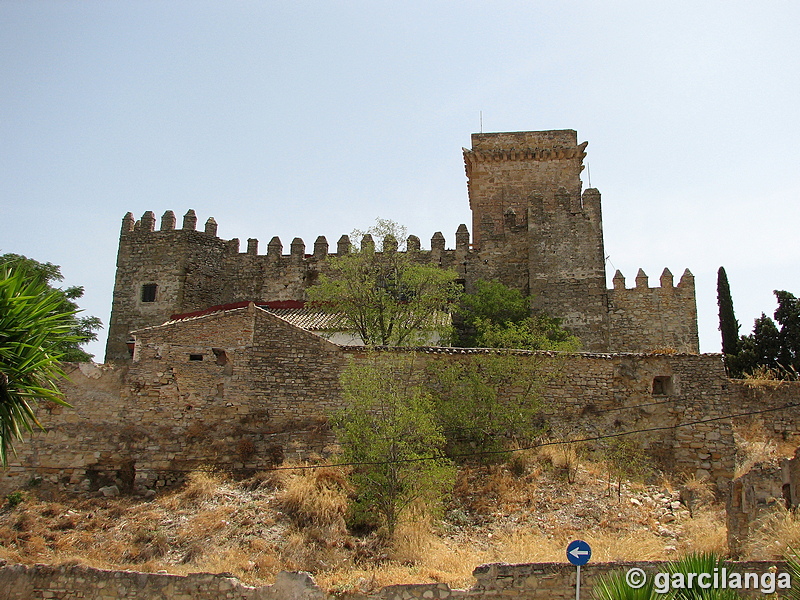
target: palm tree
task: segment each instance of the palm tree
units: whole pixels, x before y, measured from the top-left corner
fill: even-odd
[[[32,431],[34,425],[41,427],[34,413],[34,406],[37,401],[44,400],[68,406],[56,384],[65,375],[60,365],[61,353],[58,345],[71,342],[75,336],[71,331],[74,321],[75,310],[64,311],[61,294],[46,284],[30,276],[25,270],[8,265],[0,265],[0,463],[7,465],[8,450],[13,450],[13,441],[21,438],[24,431]]]

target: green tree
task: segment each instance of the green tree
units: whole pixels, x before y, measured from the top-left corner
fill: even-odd
[[[753,334],[740,337],[737,355],[727,357],[727,362],[731,376],[738,377],[754,372],[759,369],[766,369],[779,378],[788,379],[797,379],[800,372],[800,300],[788,292],[775,290],[775,294],[778,302],[778,307],[774,313],[775,320],[763,314],[754,323]]]
[[[354,463],[350,477],[356,491],[355,512],[378,514],[389,535],[393,534],[403,512],[413,503],[419,500],[434,508],[451,489],[455,480],[455,468],[442,451],[445,441],[441,428],[434,417],[432,398],[422,387],[414,383],[414,357],[399,357],[388,355],[373,355],[363,360],[353,362],[344,370],[341,381],[347,407],[333,415],[332,425],[340,442],[345,461]]]
[[[426,381],[430,392],[435,399],[436,415],[446,436],[448,454],[453,457],[485,452],[484,461],[503,458],[502,452],[520,443],[527,444],[543,429],[541,392],[543,385],[552,378],[557,366],[554,362],[549,369],[544,367],[545,357],[534,356],[522,357],[499,352],[485,355],[471,355],[462,360],[430,362]]]
[[[461,300],[461,307],[460,312],[466,325],[473,325],[478,320],[492,321],[498,323],[512,322],[517,324],[530,316],[530,306],[529,301],[519,290],[511,288],[497,281],[478,280],[476,284],[474,293],[464,295]]]
[[[313,305],[326,312],[341,315],[347,326],[358,333],[366,345],[401,346],[421,343],[434,334],[447,337],[451,330],[449,310],[460,294],[456,272],[416,261],[413,253],[397,251],[397,237],[388,234],[384,239],[382,251],[377,251],[368,237],[359,250],[328,259],[328,273],[320,275],[319,282],[308,290],[308,296]]]
[[[724,355],[734,355],[738,353],[739,330],[740,326],[735,316],[731,294],[726,272],[723,266],[718,269],[717,291],[719,315],[719,328],[722,338],[722,351]]]
[[[86,343],[97,339],[97,332],[102,326],[100,319],[94,316],[78,316],[79,308],[76,301],[84,295],[84,288],[80,286],[72,286],[65,289],[54,287],[52,283],[63,281],[60,267],[48,262],[42,263],[24,256],[12,253],[0,255],[0,266],[4,265],[24,274],[26,278],[44,286],[48,290],[53,292],[60,301],[54,309],[54,313],[61,314],[71,313],[70,322],[70,337],[59,339],[57,349],[61,355],[61,360],[65,362],[88,362],[94,357],[80,347]]]
[[[778,301],[778,307],[774,314],[775,319],[781,325],[780,332],[780,348],[778,356],[778,362],[785,371],[793,374],[796,379],[800,371],[800,300],[788,292],[775,290],[775,294]]]
[[[531,314],[529,300],[518,290],[510,288],[499,282],[479,280],[476,284],[476,292],[462,296],[459,312],[462,330],[458,345],[469,347],[477,347],[540,350],[575,351],[580,348],[580,340],[561,327],[561,320],[541,313]]]
[[[65,375],[60,366],[64,349],[77,342],[77,336],[73,333],[75,311],[71,309],[64,310],[64,297],[62,293],[49,287],[46,282],[31,276],[26,270],[5,264],[0,266],[0,461],[5,467],[9,450],[13,450],[13,440],[21,439],[23,431],[31,431],[33,425],[38,425],[33,408],[35,401],[45,400],[65,405],[56,382]]]

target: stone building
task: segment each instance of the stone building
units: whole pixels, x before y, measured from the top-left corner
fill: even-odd
[[[600,195],[597,189],[582,190],[581,178],[586,142],[579,144],[575,130],[472,134],[472,148],[463,150],[472,216],[472,240],[465,224],[456,228],[454,248],[448,248],[442,232],[433,233],[429,249],[422,249],[418,236],[409,236],[406,249],[418,260],[455,270],[468,292],[479,279],[498,280],[531,296],[531,307],[562,318],[566,327],[581,339],[587,352],[643,352],[665,348],[696,354],[698,347],[694,278],[687,269],[676,286],[668,269],[660,276],[660,287],[650,287],[647,277],[640,269],[633,288],[627,288],[621,272],[614,275],[612,289],[607,289]],[[266,303],[277,308],[303,306],[307,290],[325,270],[328,256],[350,251],[351,241],[346,235],[339,239],[333,254],[324,236],[317,237],[309,254],[302,239],[294,238],[286,255],[280,238],[272,237],[264,254],[259,254],[258,239],[249,239],[243,253],[238,239],[224,240],[216,236],[217,223],[210,217],[199,232],[194,211],[187,211],[179,230],[174,212],[167,210],[157,231],[154,212],[148,211],[137,221],[130,212],[123,218],[106,360],[129,361],[130,332],[163,323],[175,316],[239,302]]]

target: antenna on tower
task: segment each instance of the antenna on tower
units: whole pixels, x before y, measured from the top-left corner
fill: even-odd
[[[483,124],[482,115],[482,111],[479,111],[480,119],[480,133],[483,133]]]
[[[587,168],[588,184],[588,188],[591,188],[591,179],[590,168],[587,162]]]

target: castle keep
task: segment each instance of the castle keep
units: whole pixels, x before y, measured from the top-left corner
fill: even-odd
[[[460,225],[455,234],[455,247],[449,248],[441,232],[434,233],[426,250],[415,235],[407,239],[407,250],[417,259],[455,270],[469,292],[479,279],[498,280],[531,296],[532,308],[564,319],[564,325],[579,337],[588,352],[645,352],[668,347],[681,352],[698,353],[694,278],[687,269],[676,286],[668,268],[661,274],[659,287],[650,287],[647,276],[640,270],[631,289],[619,271],[613,276],[613,289],[607,289],[600,192],[593,188],[582,190],[581,174],[587,143],[578,144],[575,130],[472,134],[472,149],[463,149],[472,219],[472,241],[466,225]],[[106,360],[128,361],[131,331],[160,324],[177,315],[206,310],[210,307],[253,301],[276,307],[302,307],[308,289],[325,270],[327,257],[349,251],[352,241],[343,234],[333,252],[324,236],[317,237],[309,253],[303,240],[295,237],[285,255],[282,240],[273,236],[265,254],[259,252],[258,239],[248,239],[245,252],[240,252],[240,241],[219,239],[215,219],[209,218],[201,232],[197,227],[197,215],[190,209],[179,228],[173,211],[165,211],[157,231],[155,214],[148,210],[137,222],[130,212],[123,218]]]

